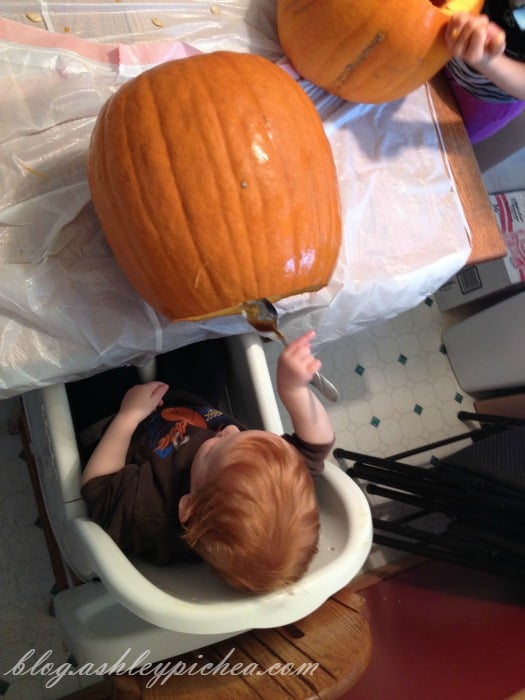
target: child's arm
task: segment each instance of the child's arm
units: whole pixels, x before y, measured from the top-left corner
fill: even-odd
[[[81,485],[85,484],[94,477],[110,474],[118,471],[124,467],[126,455],[132,435],[139,423],[151,413],[158,406],[162,404],[162,399],[169,387],[165,383],[154,381],[144,384],[136,385],[127,391],[122,401],[119,411],[111,422],[91,456],[82,474]]]
[[[505,45],[505,32],[485,15],[474,16],[467,13],[457,13],[451,19],[447,26],[445,33],[445,40],[452,55],[463,60],[510,96],[525,101],[525,64],[504,55]]]
[[[283,351],[279,359],[277,370],[277,387],[279,395],[290,416],[294,430],[298,437],[311,444],[326,444],[332,442],[334,438],[334,432],[327,413],[323,405],[309,388],[309,383],[314,373],[321,368],[321,362],[314,357],[311,352],[310,343],[315,335],[315,331],[309,331],[289,344]]]

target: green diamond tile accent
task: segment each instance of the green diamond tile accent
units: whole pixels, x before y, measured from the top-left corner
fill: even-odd
[[[434,303],[434,302],[433,298],[429,297],[427,297],[424,302],[428,307],[432,307]]]
[[[421,415],[423,411],[423,407],[418,404],[416,404],[413,409],[416,414]]]
[[[10,686],[10,683],[0,679],[0,696],[5,696]]]
[[[397,361],[403,365],[405,365],[408,359],[404,354],[400,354]]]
[[[51,589],[50,592],[49,590],[50,595],[54,596],[58,593],[60,592],[60,591],[59,587],[55,584]]]
[[[447,354],[447,352],[446,348],[444,344],[441,344],[440,348],[439,346],[439,352],[445,355]]]
[[[359,364],[355,367],[354,372],[361,376],[364,374],[365,370],[365,368]]]
[[[439,459],[434,455],[433,454],[430,460],[430,464],[433,466],[438,466],[439,464]]]
[[[380,419],[375,416],[373,416],[370,422],[372,426],[376,427],[377,428],[381,422]]]
[[[457,403],[462,403],[463,399],[463,397],[460,393],[456,393],[454,399]]]

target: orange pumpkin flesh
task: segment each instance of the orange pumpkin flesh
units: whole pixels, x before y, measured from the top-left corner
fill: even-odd
[[[444,39],[444,31],[452,13],[462,11],[476,14],[480,12],[484,0],[447,0],[433,4],[428,0],[278,0],[277,26],[281,45],[291,63],[303,77],[331,93],[350,101],[365,103],[379,103],[391,101],[407,95],[435,75],[450,58]]]
[[[338,184],[331,149],[314,105],[292,78],[268,60],[254,55],[218,51],[162,64],[123,85],[105,104],[97,120],[90,144],[88,175],[94,206],[109,244],[119,264],[134,288],[148,303],[171,320],[194,319],[239,312],[243,301],[265,297],[274,301],[285,296],[321,288],[327,284],[338,256],[341,236]]]

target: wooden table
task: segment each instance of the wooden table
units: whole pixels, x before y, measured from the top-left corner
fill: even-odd
[[[483,182],[479,168],[454,96],[443,73],[439,73],[430,82],[430,92],[442,133],[445,149],[461,203],[472,234],[472,251],[468,261],[470,265],[504,256],[507,252]]]
[[[302,620],[282,628],[251,631],[217,644],[162,662],[169,669],[179,668],[180,673],[162,683],[150,675],[118,675],[107,677],[101,682],[66,696],[64,700],[282,700],[336,700],[344,696],[357,683],[369,664],[373,652],[365,599],[350,585],[333,596],[319,609]],[[197,670],[206,664],[210,664],[209,668],[227,669],[239,664],[237,673],[198,674]],[[297,673],[289,672],[279,673],[285,664],[292,664]],[[195,669],[192,673],[184,673],[182,664]]]
[[[235,700],[292,698],[296,700],[335,700],[355,685],[370,661],[372,645],[364,598],[354,592],[350,586],[333,596],[318,610],[292,625],[276,629],[256,630],[171,660],[171,667],[180,662],[200,668],[207,664],[217,667],[226,656],[230,668],[239,663],[238,674],[196,675],[182,674],[171,678],[163,685],[157,683],[148,689],[149,676],[116,676],[112,678],[114,700],[133,700],[137,698],[148,700]],[[292,664],[297,673],[281,674],[276,671],[285,664]],[[273,668],[276,672],[261,673]],[[240,670],[246,668],[246,676]],[[250,667],[255,671],[248,673]]]

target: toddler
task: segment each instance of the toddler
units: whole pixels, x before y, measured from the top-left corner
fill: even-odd
[[[88,504],[92,518],[106,530],[126,554],[137,555],[158,564],[203,558],[225,580],[235,588],[253,592],[271,591],[297,581],[305,572],[317,549],[319,533],[319,515],[312,478],[322,472],[325,458],[333,445],[334,434],[325,408],[309,388],[309,381],[322,364],[311,353],[310,343],[315,334],[311,331],[292,342],[281,353],[277,369],[278,393],[291,418],[294,434],[280,436],[260,430],[248,430],[229,416],[189,393],[172,391],[164,382],[156,381],[134,386],[126,392],[119,409],[89,459],[82,477],[82,495]]]

